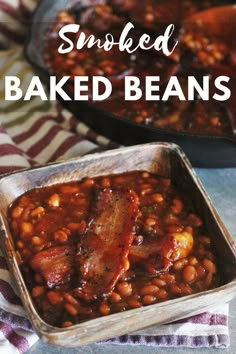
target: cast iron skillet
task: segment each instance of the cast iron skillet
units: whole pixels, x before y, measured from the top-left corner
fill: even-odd
[[[147,127],[117,116],[84,102],[64,101],[60,99],[63,105],[82,121],[101,134],[120,144],[129,145],[157,141],[174,142],[183,148],[193,165],[204,167],[236,167],[236,133],[229,136],[219,136],[201,135],[177,132],[165,129]],[[33,16],[31,29],[25,49],[25,56],[42,79],[47,82],[49,75],[42,54],[46,36],[46,33],[52,24],[58,12],[64,8],[69,8],[78,3],[78,0],[59,0],[55,1],[47,0],[41,0]]]

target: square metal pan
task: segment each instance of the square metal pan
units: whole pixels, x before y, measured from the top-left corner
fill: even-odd
[[[10,268],[18,287],[21,299],[36,332],[46,342],[61,346],[74,347],[116,336],[126,334],[128,329],[134,331],[156,324],[162,324],[202,312],[221,303],[230,301],[236,294],[236,251],[231,237],[225,228],[209,198],[198,179],[185,155],[176,144],[162,143],[152,143],[131,147],[123,148],[56,163],[15,173],[4,177],[0,181],[0,234],[1,246],[7,258]],[[123,312],[84,322],[69,328],[61,329],[47,324],[41,319],[36,310],[25,283],[17,261],[17,255],[7,221],[7,213],[8,207],[17,197],[31,189],[88,177],[133,171],[134,170],[144,170],[167,177],[171,178],[174,184],[184,193],[190,197],[196,207],[198,213],[205,223],[207,231],[211,236],[216,249],[219,266],[224,275],[223,285],[215,289],[149,306]]]
[[[186,133],[171,130],[145,126],[113,114],[86,102],[70,101],[65,101],[58,97],[62,104],[77,117],[84,122],[98,133],[103,135],[115,142],[124,145],[129,145],[145,143],[156,141],[164,141],[173,142],[179,145],[185,152],[191,161],[195,166],[210,167],[223,167],[236,166],[236,132],[233,134],[218,136]],[[34,14],[31,27],[25,49],[25,54],[26,58],[42,79],[48,84],[49,74],[43,55],[45,44],[46,35],[55,20],[57,13],[66,8],[70,8],[80,1],[77,0],[59,0],[55,1],[47,0],[41,0]],[[90,4],[96,2],[96,0],[89,0]],[[80,0],[84,2],[88,3],[88,0]]]

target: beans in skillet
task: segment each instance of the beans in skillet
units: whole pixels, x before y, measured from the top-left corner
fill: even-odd
[[[196,213],[189,198],[182,194],[173,184],[171,180],[141,170],[129,173],[91,178],[31,190],[17,199],[9,208],[8,218],[23,275],[39,314],[47,323],[60,327],[67,327],[77,323],[102,316],[150,305],[217,287],[221,283],[211,236],[206,230],[202,220]]]
[[[185,94],[187,86],[187,76],[195,75],[201,85],[201,77],[206,76],[229,75],[216,69],[213,74],[211,70],[213,65],[223,64],[235,68],[235,51],[230,48],[216,38],[206,38],[204,33],[188,31],[184,34],[182,26],[184,20],[190,16],[200,11],[222,5],[222,1],[198,1],[190,0],[180,1],[146,0],[141,2],[118,0],[88,2],[86,6],[78,5],[69,10],[65,10],[59,13],[46,38],[44,55],[49,71],[60,79],[64,76],[71,76],[71,82],[67,86],[68,92],[74,92],[73,77],[78,76],[86,76],[90,79],[94,76],[105,76],[111,81],[113,90],[109,98],[102,101],[92,101],[92,80],[88,81],[90,103],[107,111],[130,120],[138,124],[164,129],[187,132],[195,134],[222,135],[232,134],[231,120],[235,110],[230,104],[213,100],[205,101],[196,96],[193,102],[181,101],[173,96],[166,101],[156,100],[148,101],[143,97],[136,101],[124,101],[125,76],[134,76],[140,79],[140,89],[146,93],[145,76],[160,76],[160,98],[164,92],[171,74],[177,76]],[[117,41],[121,32],[129,20],[136,26],[131,35],[135,43],[142,33],[148,33],[155,38],[165,27],[171,23],[175,24],[174,42],[178,37],[180,43],[169,58],[153,51],[149,52],[139,49],[133,53],[122,52],[115,46],[108,52],[96,47],[89,48],[74,49],[68,54],[59,54],[58,49],[61,43],[58,32],[61,27],[67,24],[79,24],[86,36],[93,35],[97,38],[103,38],[104,34],[111,33]],[[78,39],[78,34],[71,34],[71,39],[75,44]],[[224,5],[234,3],[229,0]]]

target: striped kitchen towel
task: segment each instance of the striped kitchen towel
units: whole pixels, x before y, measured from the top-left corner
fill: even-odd
[[[103,148],[113,148],[115,145],[105,138],[97,134],[63,108],[58,103],[42,102],[37,97],[28,102],[19,101],[15,102],[4,102],[4,75],[16,75],[21,78],[22,86],[26,87],[33,74],[31,69],[24,59],[22,53],[23,42],[28,30],[28,20],[37,1],[31,0],[0,0],[0,129],[0,174],[53,161],[62,157],[66,159],[91,152]],[[171,324],[151,328],[132,334],[108,340],[102,343],[142,345],[152,345],[172,347],[184,346],[189,347],[229,347],[228,316],[228,305],[224,305],[215,310]],[[24,353],[39,339],[33,330],[19,299],[16,294],[14,284],[11,279],[4,257],[0,253],[0,353]]]

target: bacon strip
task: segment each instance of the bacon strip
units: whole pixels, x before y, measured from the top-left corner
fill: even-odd
[[[138,199],[136,195],[133,191],[112,190],[107,188],[98,192],[93,210],[92,210],[89,224],[89,228],[82,241],[79,252],[77,256],[77,263],[79,267],[80,279],[80,285],[75,291],[76,295],[88,300],[97,298],[103,295],[107,295],[111,292],[124,269],[126,264],[129,251],[135,232],[135,224],[138,213]]]
[[[130,249],[130,260],[135,263],[143,262],[153,255],[157,255],[165,258],[170,259],[173,252],[175,248],[175,244],[173,240],[170,238],[164,237],[160,237],[155,239],[150,239],[145,242],[145,239],[144,242],[140,245],[132,245]]]
[[[151,256],[156,255],[163,257],[172,261],[182,258],[187,257],[191,251],[193,247],[193,236],[189,233],[185,231],[179,233],[172,233],[165,236],[159,237],[145,241],[140,246],[133,245],[130,249],[130,253],[129,257],[132,262],[142,262],[147,259]]]
[[[30,261],[30,265],[33,270],[40,273],[46,282],[47,286],[50,288],[66,283],[70,280],[71,276],[73,273],[73,265],[75,252],[74,247],[70,246],[56,246],[39,252],[32,257]]]

